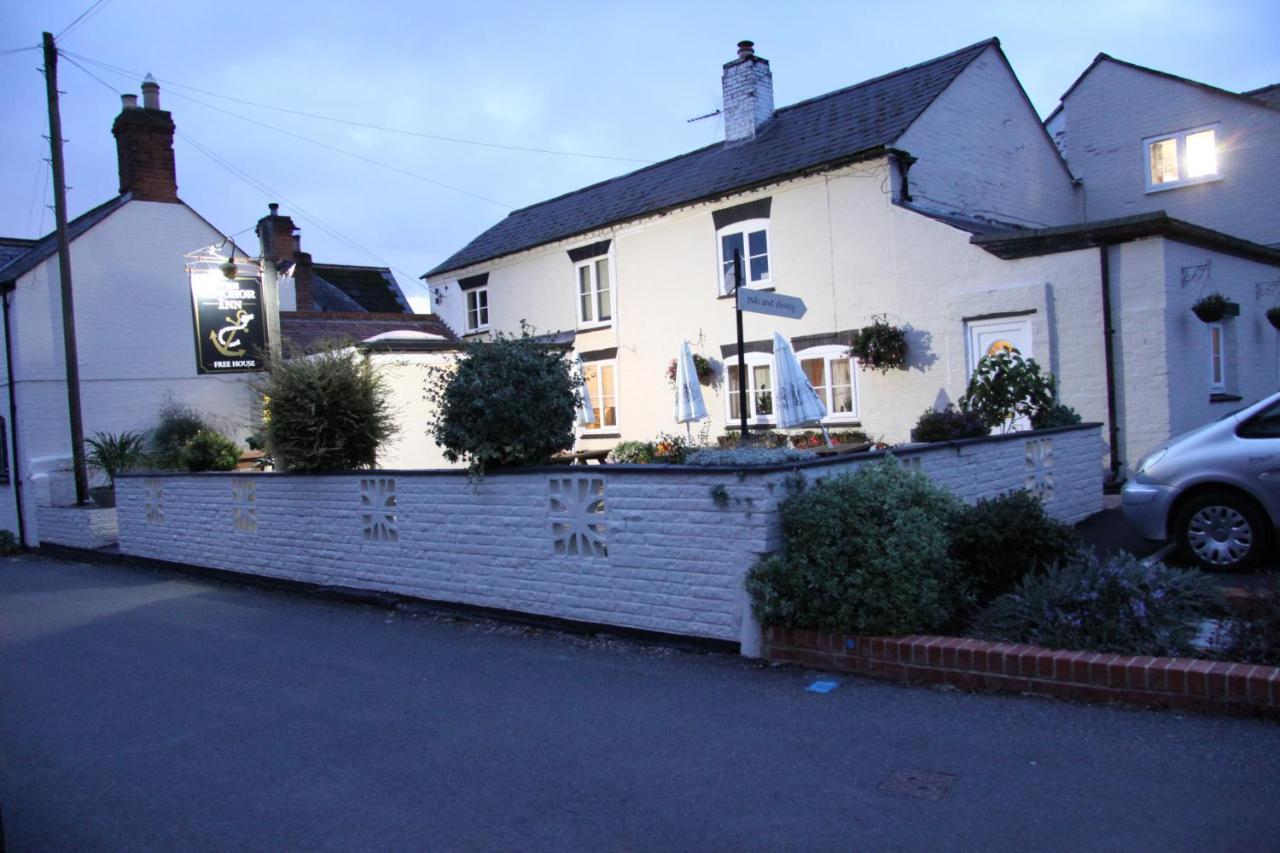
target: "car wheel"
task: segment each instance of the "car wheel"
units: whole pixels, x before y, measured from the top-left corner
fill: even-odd
[[[1175,524],[1177,544],[1185,557],[1204,569],[1217,572],[1245,572],[1253,570],[1269,547],[1268,527],[1265,516],[1251,501],[1229,492],[1211,492],[1195,497],[1182,507]]]

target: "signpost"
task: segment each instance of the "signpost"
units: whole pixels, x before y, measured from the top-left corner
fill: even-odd
[[[755,291],[744,287],[741,250],[734,249],[733,266],[737,335],[737,353],[739,389],[739,407],[741,440],[745,442],[748,432],[747,420],[748,380],[745,369],[743,322],[743,312],[746,311],[794,319],[801,319],[807,310],[802,298],[761,291]]]
[[[266,329],[261,298],[261,282],[256,278],[239,277],[228,279],[216,268],[192,270],[191,275],[197,371],[202,374],[254,371],[263,369],[262,359],[267,343]]]

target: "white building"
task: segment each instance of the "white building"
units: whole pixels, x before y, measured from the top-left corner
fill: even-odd
[[[1280,278],[1280,251],[1215,229],[1230,225],[1225,217],[1198,226],[1150,207],[1101,206],[1097,198],[1110,173],[1075,173],[1059,153],[995,40],[775,111],[770,66],[747,41],[723,70],[725,141],[514,212],[423,276],[433,286],[433,309],[466,336],[516,330],[524,318],[542,331],[572,330],[601,418],[580,436],[579,447],[608,447],[620,439],[646,439],[675,428],[665,370],[683,338],[728,366],[726,383],[709,393],[714,432],[736,429],[735,315],[724,281],[726,259],[736,247],[745,255],[750,287],[803,297],[809,311],[800,321],[750,314],[744,316],[750,421],[761,428],[771,424],[772,332],[788,335],[829,404],[828,426],[855,426],[890,441],[903,441],[922,410],[957,400],[977,359],[994,345],[1011,343],[1059,376],[1062,401],[1109,427],[1116,474],[1167,435],[1217,416],[1242,397],[1254,399],[1277,384],[1276,334],[1266,322],[1259,283]],[[909,331],[910,369],[886,374],[859,371],[846,354],[850,333],[882,314]],[[1210,330],[1188,312],[1204,284],[1240,303],[1241,313]],[[1093,151],[1089,124],[1070,105],[1091,89],[1079,84],[1066,100],[1065,150]],[[1169,128],[1133,126],[1127,146],[1141,157],[1143,141]],[[1272,198],[1243,200],[1261,215],[1275,210]],[[1276,144],[1274,126],[1258,121],[1255,130]],[[1224,154],[1217,166],[1224,173],[1236,163]],[[1241,184],[1222,177],[1224,191]]]

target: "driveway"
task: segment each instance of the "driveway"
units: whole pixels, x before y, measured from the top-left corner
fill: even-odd
[[[568,635],[418,610],[387,610],[132,568],[93,566],[24,557],[0,561],[0,801],[10,851],[280,849],[767,850],[1274,850],[1280,842],[1280,726],[1252,720],[1141,711],[903,687],[844,677],[829,693],[808,692],[814,672],[635,642]],[[902,769],[954,776],[939,800],[919,798],[878,787]]]

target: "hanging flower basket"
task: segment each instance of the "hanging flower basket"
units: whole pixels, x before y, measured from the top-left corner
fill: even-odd
[[[704,386],[710,386],[714,383],[717,374],[715,366],[711,361],[700,355],[695,353],[693,359],[699,383]],[[674,388],[677,374],[677,359],[672,358],[665,373],[669,384]]]
[[[1274,328],[1280,330],[1280,306],[1270,308],[1266,310],[1266,318]]]
[[[892,369],[906,369],[907,345],[905,329],[888,323],[886,314],[873,317],[873,324],[862,328],[854,332],[850,342],[850,354],[857,359],[862,369],[873,369],[886,373]]]
[[[1207,323],[1217,322],[1227,316],[1239,316],[1239,305],[1229,300],[1221,294],[1214,293],[1206,296],[1197,301],[1192,307],[1193,312],[1200,321]]]

